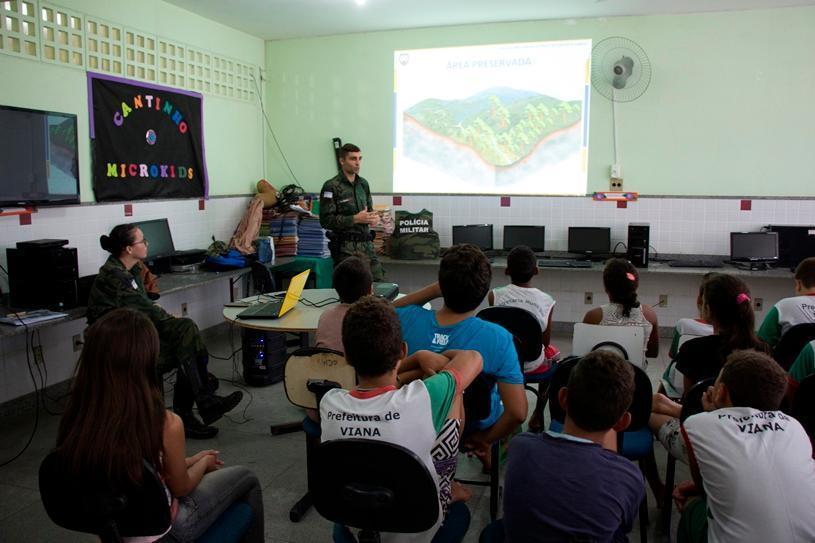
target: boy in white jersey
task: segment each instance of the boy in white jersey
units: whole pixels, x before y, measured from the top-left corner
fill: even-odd
[[[772,348],[776,347],[781,337],[791,328],[799,324],[815,323],[815,257],[811,257],[801,261],[797,267],[794,275],[796,296],[782,299],[769,311],[760,328],[758,334],[760,338],[769,344]]]
[[[539,358],[533,361],[524,362],[523,373],[541,373],[547,371],[552,363],[558,360],[561,352],[554,346],[550,344],[552,317],[555,301],[552,296],[532,286],[531,281],[533,277],[539,273],[534,252],[528,246],[516,246],[510,252],[507,258],[507,267],[505,273],[512,280],[509,285],[491,290],[488,296],[488,302],[490,306],[502,306],[517,307],[529,311],[538,321],[541,328],[543,349]]]
[[[397,388],[397,372],[407,353],[407,346],[402,340],[401,326],[395,311],[388,301],[368,296],[350,306],[343,321],[342,334],[345,356],[357,372],[358,386],[350,391],[336,389],[329,391],[320,402],[322,442],[353,437],[390,442],[411,450],[422,460],[438,484],[440,478],[433,460],[446,453],[457,454],[461,413],[461,393],[482,370],[481,356],[475,351],[449,351],[439,354],[421,350],[413,355],[419,365],[429,377]],[[382,541],[430,542],[438,531],[440,536],[436,541],[447,540],[446,534],[438,529],[442,519],[440,514],[439,522],[432,530],[418,534],[382,534]],[[443,511],[450,494],[445,495],[440,490],[440,504]],[[456,523],[446,523],[442,530]],[[444,440],[436,440],[441,433]]]
[[[769,356],[755,351],[737,351],[729,356],[714,386],[709,388],[702,401],[706,411],[688,418],[681,428],[694,480],[680,484],[673,493],[681,514],[678,541],[738,542],[782,541],[792,543],[815,541],[815,469],[810,440],[799,422],[777,409],[786,391],[786,376],[782,368]],[[695,499],[703,489],[706,499]]]

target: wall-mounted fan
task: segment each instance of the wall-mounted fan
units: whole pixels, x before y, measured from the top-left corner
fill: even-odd
[[[636,42],[624,37],[614,36],[602,40],[595,45],[592,51],[592,86],[604,97],[614,102],[630,102],[641,96],[647,89],[651,80],[651,64],[645,52]]]

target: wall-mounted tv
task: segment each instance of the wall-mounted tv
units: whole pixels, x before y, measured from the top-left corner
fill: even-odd
[[[0,105],[0,206],[38,206],[76,204],[80,202],[77,137],[77,117],[73,114],[34,110]]]

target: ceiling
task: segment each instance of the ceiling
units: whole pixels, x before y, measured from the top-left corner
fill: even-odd
[[[815,4],[814,0],[468,0],[164,0],[170,3],[202,16],[266,40],[272,40],[410,28],[530,20],[688,13],[759,9],[811,5]]]

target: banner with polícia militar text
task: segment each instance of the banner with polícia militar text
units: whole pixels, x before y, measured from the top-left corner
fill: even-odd
[[[89,105],[93,160],[93,189],[97,201],[107,201],[170,198],[207,198],[208,188],[203,138],[202,109],[203,96],[197,93],[175,89],[94,73],[88,73]]]

